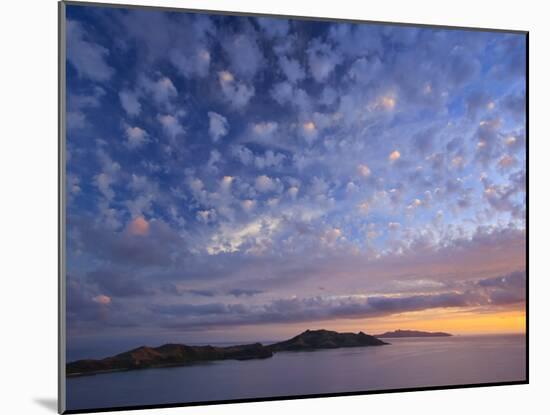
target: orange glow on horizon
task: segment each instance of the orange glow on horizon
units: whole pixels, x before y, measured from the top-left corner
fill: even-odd
[[[523,334],[526,330],[526,321],[524,304],[508,309],[491,312],[472,309],[450,308],[412,312],[395,315],[360,319],[330,320],[284,324],[271,324],[260,327],[253,325],[239,328],[240,335],[247,339],[264,339],[283,340],[309,329],[324,329],[342,332],[357,332],[362,331],[371,335],[378,334],[399,329],[411,330],[447,332],[454,335],[512,334]]]
[[[482,313],[474,311],[455,309],[443,309],[438,311],[433,310],[418,312],[404,313],[399,315],[360,320],[349,320],[330,325],[340,331],[363,331],[369,334],[374,334],[401,329],[406,329],[426,331],[441,331],[453,334],[486,334],[509,333],[526,333],[526,323],[525,310],[510,310]]]

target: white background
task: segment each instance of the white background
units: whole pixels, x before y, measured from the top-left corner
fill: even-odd
[[[53,414],[56,403],[57,323],[57,5],[55,0],[2,1],[0,16],[0,263],[0,409],[1,413]],[[395,0],[373,1],[342,0],[322,2],[318,0],[272,0],[261,2],[250,0],[134,0],[138,4],[282,14],[515,29],[530,30],[530,241],[531,385],[381,395],[169,409],[139,412],[174,414],[237,414],[324,413],[363,412],[374,413],[465,414],[496,413],[501,414],[544,413],[550,393],[548,316],[550,311],[548,263],[548,183],[549,179],[548,88],[550,73],[548,51],[550,47],[548,12],[544,7],[546,2],[493,0]]]

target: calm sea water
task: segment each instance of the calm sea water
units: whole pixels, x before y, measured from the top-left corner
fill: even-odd
[[[261,360],[212,362],[193,366],[133,371],[67,379],[67,404],[69,409],[78,409],[140,405],[150,405],[204,401],[362,391],[460,384],[483,383],[524,380],[526,376],[525,335],[500,335],[496,336],[460,336],[445,338],[424,338],[388,339],[390,346],[322,350],[310,352],[285,352],[275,354],[272,358]]]

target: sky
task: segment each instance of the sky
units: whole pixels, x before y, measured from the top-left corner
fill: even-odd
[[[375,333],[401,328],[446,331],[458,334],[525,331],[526,238],[525,35],[518,34],[370,24],[358,24],[67,5],[66,215],[67,219],[67,326],[69,354],[84,350],[119,351],[125,347],[174,341],[191,343],[272,340],[288,338],[308,328]]]

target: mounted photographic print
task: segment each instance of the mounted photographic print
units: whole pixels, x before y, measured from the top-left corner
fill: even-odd
[[[447,388],[527,383],[527,84],[528,32],[160,8],[61,2],[60,7],[60,411],[66,413],[346,395]]]

